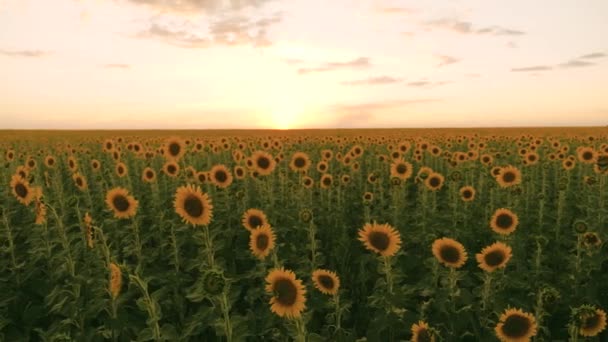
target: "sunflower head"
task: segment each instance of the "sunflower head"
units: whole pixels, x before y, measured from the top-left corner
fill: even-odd
[[[401,238],[398,231],[395,228],[388,224],[380,224],[373,222],[375,223],[367,223],[358,233],[359,239],[364,245],[366,249],[386,257],[393,256],[398,252],[401,244]]]
[[[340,280],[335,272],[323,269],[316,269],[312,274],[312,280],[315,286],[321,293],[329,295],[337,295],[340,285]]]
[[[299,213],[299,217],[301,221],[305,223],[309,223],[313,218],[313,213],[310,209],[304,208]]]
[[[208,195],[202,192],[199,186],[189,185],[182,186],[177,189],[175,195],[174,204],[175,212],[181,217],[183,221],[193,225],[207,225],[211,222],[213,205],[212,207],[211,201]]]
[[[156,178],[156,172],[152,169],[153,168],[147,167],[143,170],[142,175],[142,179],[144,182],[151,183],[155,182]]]
[[[264,151],[256,151],[252,156],[252,162],[254,170],[258,172],[259,175],[264,176],[270,175],[276,167],[276,162],[274,158],[268,153]]]
[[[217,187],[222,188],[226,188],[231,185],[233,181],[233,177],[229,169],[223,164],[219,164],[212,167],[209,173],[211,176],[211,180]]]
[[[572,317],[575,325],[578,329],[579,335],[587,337],[593,337],[598,335],[607,327],[607,316],[605,311],[592,305],[583,305],[572,310]]]
[[[265,292],[272,294],[270,301],[271,311],[281,317],[285,317],[289,319],[293,319],[301,317],[301,313],[306,307],[306,291],[301,280],[297,280],[293,271],[281,268],[271,270],[265,279],[266,283]]]
[[[289,166],[292,171],[299,172],[303,172],[309,169],[311,165],[311,162],[309,157],[306,153],[302,152],[296,152],[292,157],[291,161],[289,165]]]
[[[163,166],[162,171],[168,176],[172,178],[173,178],[177,177],[180,171],[180,167],[178,163],[173,160],[168,160]]]
[[[114,212],[114,217],[117,218],[124,219],[133,217],[136,214],[139,202],[132,196],[129,194],[128,190],[120,187],[116,187],[108,191],[106,195],[106,203],[110,209]]]
[[[496,210],[492,217],[491,216],[490,225],[491,229],[495,232],[502,235],[508,235],[515,231],[519,222],[517,215],[508,209],[504,208],[499,208],[501,209]]]
[[[122,273],[120,267],[116,264],[112,262],[109,267],[110,271],[109,291],[112,297],[112,299],[116,299],[120,293],[122,285]]]
[[[522,179],[521,172],[514,166],[509,165],[500,169],[500,172],[496,179],[498,183],[502,188],[506,188],[512,186],[520,184]]]
[[[434,172],[431,172],[425,180],[425,184],[428,189],[432,191],[436,191],[442,188],[442,187],[444,183],[444,176],[438,173]]]
[[[468,258],[467,253],[463,245],[459,242],[453,239],[444,237],[439,239],[435,240],[432,245],[432,252],[436,259],[441,263],[448,267],[455,268],[459,268],[463,266],[466,262]]]
[[[465,186],[460,189],[460,196],[463,201],[468,202],[473,201],[475,198],[476,191],[475,190],[472,186]]]
[[[88,188],[88,184],[85,178],[79,173],[77,172],[72,175],[72,178],[74,182],[74,183],[78,188],[79,190],[84,191]]]
[[[266,215],[263,211],[259,209],[252,208],[245,211],[242,217],[242,223],[245,228],[250,231],[260,226],[268,225],[268,220]]]
[[[412,336],[411,342],[434,342],[436,339],[436,333],[434,329],[430,328],[429,324],[423,321],[419,321],[418,323],[414,323],[411,328]]]
[[[333,179],[332,175],[328,174],[329,173],[324,173],[321,177],[320,181],[319,182],[321,188],[326,189],[327,189],[331,187],[333,183]]]
[[[537,332],[537,324],[534,316],[519,309],[507,309],[500,317],[499,322],[495,328],[496,336],[502,341],[508,342],[513,341],[529,341],[531,337],[535,336]]]
[[[272,229],[269,224],[263,224],[265,225],[258,226],[250,231],[250,240],[249,244],[252,254],[259,259],[263,259],[269,255],[270,251],[274,248],[275,244],[276,237]]]
[[[391,164],[390,173],[391,177],[395,177],[401,180],[407,180],[412,176],[413,172],[413,168],[411,163],[407,162],[402,159],[397,159]]]
[[[127,175],[128,171],[128,169],[126,165],[122,162],[120,162],[116,164],[115,169],[116,173],[119,177],[123,177]]]
[[[597,233],[593,232],[585,232],[583,236],[583,244],[588,248],[596,247],[600,246],[602,242],[600,238]]]
[[[13,194],[18,201],[24,205],[29,205],[35,197],[35,194],[28,181],[23,178],[18,174],[14,174],[11,179],[10,186]]]
[[[482,249],[481,253],[476,254],[476,259],[478,263],[480,268],[487,272],[492,272],[499,268],[504,268],[510,259],[512,255],[512,251],[511,247],[501,242],[495,242],[495,243]]]
[[[202,287],[205,293],[210,296],[215,296],[219,295],[225,290],[226,280],[221,272],[219,272],[216,270],[208,270],[203,274],[202,279]]]
[[[165,143],[164,148],[164,152],[167,159],[179,160],[186,152],[186,145],[184,140],[178,137],[170,137]]]

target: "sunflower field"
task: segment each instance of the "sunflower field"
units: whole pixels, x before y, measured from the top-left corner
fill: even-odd
[[[606,128],[553,129],[218,131],[197,131],[1,132],[0,153],[0,341],[607,341],[608,275],[608,132]]]

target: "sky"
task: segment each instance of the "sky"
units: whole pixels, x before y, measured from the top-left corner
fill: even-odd
[[[130,129],[169,128],[184,129],[440,127],[562,126],[608,126],[608,0],[428,0],[422,1],[366,0],[0,0],[0,129]]]

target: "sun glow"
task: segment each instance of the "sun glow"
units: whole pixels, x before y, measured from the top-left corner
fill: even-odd
[[[281,106],[278,106],[271,111],[271,120],[270,125],[275,129],[279,129],[283,130],[297,128],[299,118],[302,113],[302,109],[298,107],[293,105],[286,104]]]

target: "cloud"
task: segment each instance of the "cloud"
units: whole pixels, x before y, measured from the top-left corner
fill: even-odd
[[[238,10],[248,7],[259,7],[270,0],[126,0],[132,3],[140,5],[146,5],[162,11],[179,12],[203,12],[210,13],[222,11]]]
[[[434,87],[444,85],[450,83],[449,81],[441,81],[435,82],[429,81],[425,79],[423,79],[419,81],[414,81],[407,83],[407,86],[412,87],[417,87],[422,88],[429,87]]]
[[[128,64],[121,64],[117,63],[115,64],[107,64],[103,66],[104,68],[115,69],[129,69],[132,67]]]
[[[332,109],[337,112],[352,115],[356,114],[362,117],[366,117],[363,115],[370,115],[376,111],[400,108],[422,104],[434,103],[442,101],[441,99],[431,98],[425,98],[421,99],[398,100],[379,102],[375,102],[355,104],[341,104],[332,106]]]
[[[453,18],[442,18],[435,20],[427,21],[422,25],[428,28],[435,28],[447,30],[462,34],[492,35],[499,36],[515,36],[524,35],[525,32],[513,29],[506,28],[499,26],[492,26],[480,28],[475,28],[471,22],[461,20]]]
[[[511,41],[507,42],[506,46],[510,48],[517,48],[518,46],[515,42]]]
[[[372,77],[365,79],[350,81],[341,82],[342,85],[356,86],[369,85],[380,85],[397,83],[403,81],[400,79],[387,76],[380,76],[378,77]]]
[[[379,7],[375,9],[377,10],[376,11],[383,14],[401,14],[408,15],[413,14],[417,12],[417,10],[411,8],[399,7]]]
[[[310,68],[302,68],[298,69],[298,74],[305,74],[317,72],[324,72],[337,70],[341,69],[356,68],[365,68],[371,66],[370,58],[365,57],[361,57],[345,62],[328,62],[318,67]]]
[[[574,60],[570,60],[570,61],[557,65],[561,68],[574,68],[591,66],[595,65],[595,63],[587,62],[588,61]]]
[[[440,55],[436,57],[439,59],[439,64],[436,66],[439,67],[457,63],[461,60],[455,57],[444,55]]]
[[[158,39],[172,45],[185,48],[205,48],[217,45],[225,45],[232,46],[249,44],[258,47],[263,47],[271,45],[271,41],[267,38],[267,28],[281,21],[281,13],[276,13],[271,16],[259,19],[255,21],[243,16],[235,16],[223,17],[210,23],[206,32],[201,33],[201,28],[193,27],[188,21],[177,25],[157,22],[152,22],[148,28],[140,32],[136,37]]]
[[[514,72],[527,72],[544,71],[548,71],[554,69],[550,66],[546,65],[539,65],[535,66],[526,67],[516,68],[512,68],[511,71]]]
[[[608,55],[604,53],[598,52],[594,53],[592,53],[581,56],[577,59],[593,59],[607,57]]]
[[[52,53],[48,51],[34,50],[8,50],[0,49],[0,55],[3,55],[11,57],[37,58],[47,56],[51,54]]]

